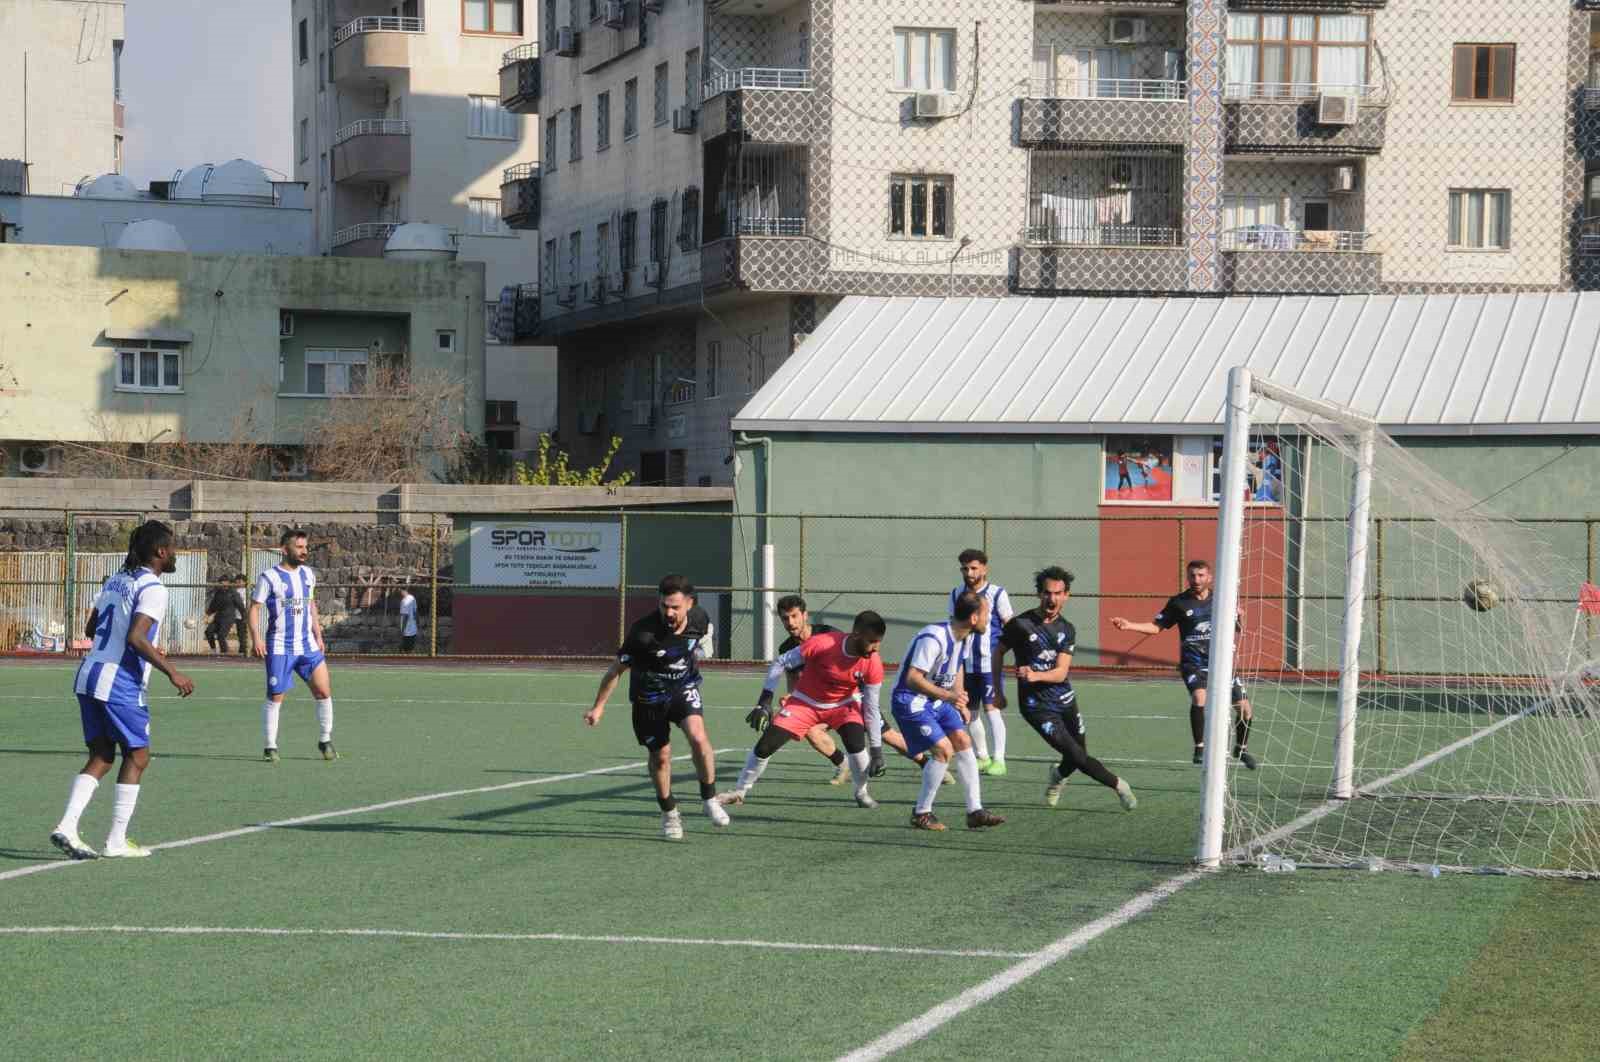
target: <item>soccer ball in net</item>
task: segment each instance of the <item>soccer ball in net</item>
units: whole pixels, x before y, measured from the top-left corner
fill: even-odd
[[[1471,609],[1478,612],[1485,612],[1494,608],[1499,602],[1498,592],[1492,583],[1484,580],[1475,580],[1467,584],[1463,592],[1463,602]]]

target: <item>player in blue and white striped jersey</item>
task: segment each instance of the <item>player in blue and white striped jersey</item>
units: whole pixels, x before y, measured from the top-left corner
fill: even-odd
[[[325,761],[339,758],[333,744],[333,701],[322,630],[314,598],[316,575],[306,563],[309,542],[305,531],[289,528],[280,539],[284,559],[259,575],[249,612],[253,655],[266,660],[267,698],[262,707],[263,761],[279,762],[277,735],[282,701],[293,685],[293,675],[299,675],[309,688],[314,699],[319,727],[318,749]]]
[[[914,637],[901,660],[898,680],[891,698],[891,711],[905,737],[907,755],[927,754],[921,790],[910,821],[913,828],[938,831],[946,829],[932,813],[934,799],[952,760],[967,797],[967,826],[974,829],[1000,825],[1006,820],[982,808],[979,769],[966,728],[970,716],[968,696],[962,678],[968,635],[988,623],[989,599],[967,591],[956,596],[950,621],[924,626]]]
[[[984,550],[969,547],[957,556],[963,582],[950,593],[952,616],[958,595],[968,591],[984,596],[989,605],[989,621],[970,634],[967,648],[964,682],[973,716],[969,728],[979,768],[984,774],[1005,776],[1007,732],[1003,711],[1006,705],[1003,677],[999,668],[999,647],[1001,631],[1015,613],[1006,590],[988,580],[989,560]]]
[[[89,757],[82,771],[73,780],[64,814],[50,837],[52,844],[73,859],[149,856],[151,851],[127,839],[126,831],[138,800],[142,775],[149,762],[149,713],[146,693],[151,669],[160,669],[183,697],[193,693],[193,682],[168,662],[156,643],[167,606],[167,591],[158,576],[176,570],[172,529],[157,521],[148,521],[132,532],[128,555],[120,570],[107,579],[89,611],[85,631],[92,644],[75,674],[74,686]],[[79,838],[79,822],[100,782],[112,767],[118,746],[124,753],[117,780],[111,827],[102,853],[97,853]]]

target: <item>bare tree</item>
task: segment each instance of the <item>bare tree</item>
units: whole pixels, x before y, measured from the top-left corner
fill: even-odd
[[[262,439],[251,407],[237,410],[228,426],[213,439],[199,440],[180,433],[174,438],[171,427],[163,428],[150,416],[137,420],[95,412],[88,417],[95,439],[91,443],[66,446],[63,457],[64,471],[68,476],[110,478],[142,478],[187,477],[241,479],[264,477],[269,467],[270,448]]]
[[[423,482],[432,480],[440,470],[454,465],[471,440],[464,429],[466,388],[464,382],[442,370],[405,368],[394,364],[369,366],[362,393],[332,400],[324,417],[305,426],[307,471],[313,479],[364,482]]]

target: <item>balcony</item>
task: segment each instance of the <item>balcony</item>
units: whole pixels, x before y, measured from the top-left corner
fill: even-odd
[[[1586,217],[1579,222],[1577,232],[1577,248],[1579,255],[1587,257],[1600,257],[1600,217]]]
[[[344,227],[335,231],[332,237],[333,255],[341,257],[381,257],[385,245],[400,222],[365,222]]]
[[[421,17],[367,16],[355,19],[335,29],[332,35],[332,63],[331,80],[337,84],[359,80],[377,79],[410,69],[412,38],[424,32],[425,22]]]
[[[1577,153],[1587,161],[1600,161],[1600,89],[1596,82],[1596,73],[1591,71],[1589,84],[1577,91],[1575,130]]]
[[[336,131],[333,138],[332,167],[334,181],[369,182],[387,180],[409,174],[411,157],[411,126],[408,121],[392,119],[364,119],[349,123]]]
[[[759,143],[805,143],[816,124],[810,69],[792,68],[721,68],[712,61],[713,74],[704,83],[699,123],[705,141],[731,134],[739,134],[743,140]]]
[[[733,214],[714,221],[712,232],[721,232],[721,237],[705,244],[701,252],[701,282],[708,291],[735,288],[743,290],[773,292],[801,292],[815,290],[826,267],[824,245],[807,238],[808,220],[801,210],[791,216],[775,215],[760,216]]]
[[[1225,152],[1231,154],[1376,155],[1384,146],[1388,102],[1387,92],[1379,86],[1296,83],[1254,83],[1230,82],[1223,88]],[[1319,102],[1322,96],[1355,96],[1357,103],[1353,120],[1347,124],[1319,123]]]
[[[514,114],[539,114],[540,88],[540,63],[539,46],[536,42],[523,45],[505,53],[500,70],[500,96],[502,106]]]
[[[1185,82],[1176,80],[1095,78],[1090,79],[1029,78],[1027,96],[1018,102],[1018,144],[1028,147],[1050,147],[1125,148],[1131,145],[1181,146],[1187,142],[1189,123]]]
[[[1022,234],[1022,244],[1012,249],[1008,282],[1011,291],[1019,293],[1057,293],[1067,291],[1087,291],[1111,293],[1141,293],[1183,291],[1187,285],[1187,253],[1180,228],[1173,226],[1100,225],[1084,227],[1065,227],[1050,223],[1031,224]]]
[[[1274,225],[1253,225],[1222,232],[1219,244],[1224,258],[1228,289],[1239,294],[1341,294],[1376,292],[1382,284],[1382,257],[1369,233],[1352,231],[1302,231]]]
[[[539,228],[541,205],[541,169],[539,163],[524,163],[504,169],[501,185],[501,207],[502,219],[511,229],[530,230]]]

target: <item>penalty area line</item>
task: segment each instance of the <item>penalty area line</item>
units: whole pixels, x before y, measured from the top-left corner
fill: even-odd
[[[267,822],[148,846],[153,851],[179,848],[252,835],[274,829],[297,826],[331,819],[375,812],[453,798],[509,791],[529,787],[642,769],[649,765],[645,760],[625,764],[485,786],[450,790]],[[99,860],[60,860],[40,863],[0,873],[0,881],[24,877],[33,874],[91,864]],[[736,751],[731,748],[714,749],[714,756]],[[673,757],[673,763],[692,759],[692,754]]]
[[[815,942],[770,941],[751,939],[695,938],[613,934],[597,935],[556,932],[508,933],[504,932],[421,931],[373,928],[301,928],[107,925],[97,926],[0,926],[0,936],[28,936],[114,934],[191,937],[202,936],[236,936],[278,938],[309,937],[370,938],[433,941],[498,942],[518,943],[537,942],[713,947],[784,951],[796,951],[905,956],[993,959],[1031,958],[1032,952],[977,949],[952,949]]]

